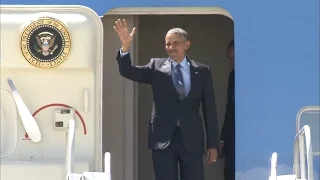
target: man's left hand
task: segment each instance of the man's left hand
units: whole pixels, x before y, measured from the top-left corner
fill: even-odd
[[[217,149],[215,148],[209,148],[207,151],[206,162],[207,160],[207,165],[211,165],[212,163],[216,162],[218,155]]]

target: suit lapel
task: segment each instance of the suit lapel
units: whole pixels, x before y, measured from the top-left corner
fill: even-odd
[[[170,61],[170,58],[168,58],[168,59],[164,61],[162,65],[160,70],[162,70],[160,71],[166,74],[171,77],[171,67],[172,65]]]

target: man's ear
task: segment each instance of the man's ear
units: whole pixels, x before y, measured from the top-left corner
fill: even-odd
[[[186,42],[186,47],[184,48],[189,49],[191,45],[191,42],[189,41]]]

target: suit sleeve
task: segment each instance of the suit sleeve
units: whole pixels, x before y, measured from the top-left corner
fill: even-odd
[[[231,121],[230,123],[231,119],[232,118],[228,118],[228,110],[225,114],[225,118],[221,134],[220,141],[226,142],[228,138],[228,133],[229,135],[228,130],[230,129]],[[227,110],[228,108],[228,103],[227,105]]]
[[[203,92],[202,97],[202,108],[207,137],[207,148],[218,148],[219,144],[219,132],[217,114],[216,108],[215,95],[213,85],[211,71],[209,67],[207,73],[205,77]]]
[[[233,101],[234,95],[233,95],[234,90],[231,88],[234,88],[233,84],[234,82],[234,77],[231,71],[229,75],[228,86],[228,98],[226,106],[226,111],[224,119],[224,122],[221,134],[220,140],[225,142],[228,141],[230,134],[230,130],[232,130],[232,117],[231,117],[234,112],[232,112],[232,110],[234,105]]]
[[[120,75],[126,78],[136,82],[142,83],[151,84],[152,76],[152,69],[154,60],[152,58],[149,63],[143,66],[135,66],[131,64],[131,62],[130,53],[124,54],[126,55],[121,56],[120,51],[119,51],[116,58],[119,66],[119,69]]]

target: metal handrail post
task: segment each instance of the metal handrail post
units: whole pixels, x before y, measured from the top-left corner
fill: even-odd
[[[75,140],[75,120],[71,119],[70,118],[67,134],[67,141],[66,158],[66,163],[65,161],[66,167],[66,174],[67,180],[68,180],[68,175],[73,174],[74,172],[74,158]]]
[[[275,151],[272,155],[271,162],[271,170],[269,180],[277,180],[277,174],[276,170],[277,162],[277,154]]]
[[[314,180],[313,173],[313,152],[312,147],[311,136],[310,127],[306,124],[297,134],[294,141],[294,173],[299,177],[302,179],[306,179],[307,176],[309,180]],[[305,152],[306,150],[307,158],[307,169],[308,175],[306,175],[306,171]],[[298,166],[299,164],[299,155],[300,157],[300,167]],[[300,173],[299,171],[300,168]]]

